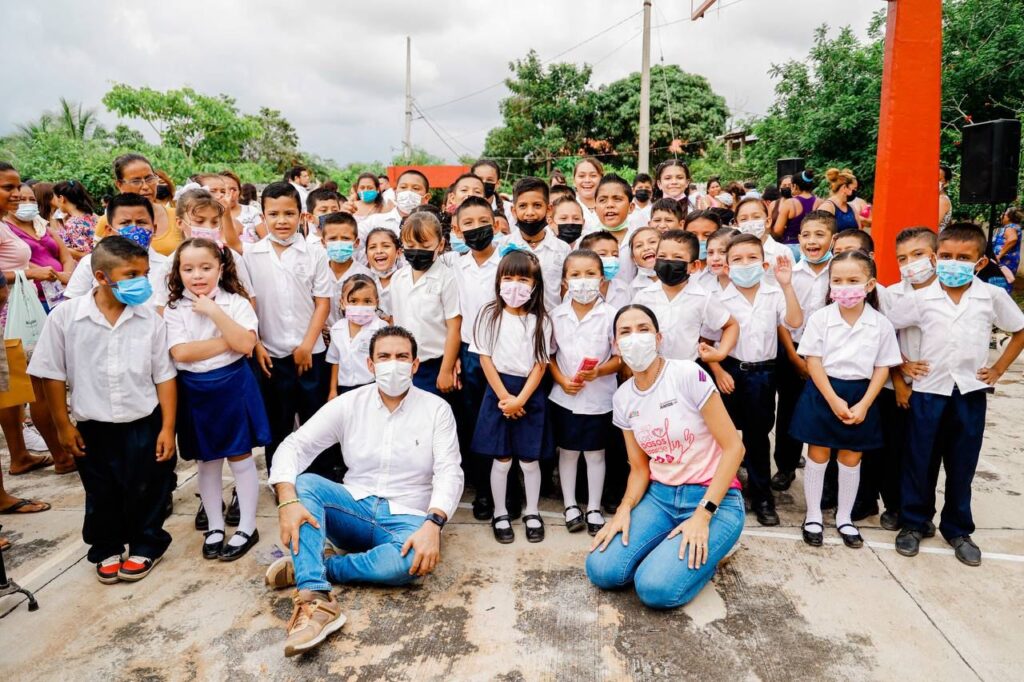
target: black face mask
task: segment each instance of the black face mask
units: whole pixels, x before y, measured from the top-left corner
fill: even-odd
[[[682,283],[688,280],[689,276],[688,267],[690,262],[680,260],[657,258],[655,262],[654,269],[655,273],[660,281],[669,286],[674,286]]]
[[[171,194],[170,189],[167,185],[157,185],[155,197],[158,201],[165,201],[171,198]]]
[[[636,191],[634,195],[637,202],[645,203],[650,200],[651,196],[651,191],[646,189],[641,189]]]
[[[427,271],[432,265],[436,256],[435,251],[424,249],[404,249],[403,252],[405,258],[412,268],[417,271]]]
[[[786,187],[780,189],[780,196],[787,199],[792,197],[792,188]]]
[[[469,248],[475,251],[483,251],[491,245],[494,236],[493,227],[489,225],[479,227],[463,231],[463,240]]]
[[[557,224],[558,239],[570,244],[574,242],[580,237],[584,225],[580,223],[565,223],[563,224]]]
[[[496,189],[496,184],[492,182],[484,182],[484,197],[488,199],[494,196]]]
[[[544,217],[538,220],[532,221],[517,220],[517,224],[521,232],[527,236],[532,237],[540,233],[547,225],[547,221]]]

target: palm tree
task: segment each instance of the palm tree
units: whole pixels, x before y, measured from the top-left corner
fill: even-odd
[[[81,103],[72,103],[61,96],[60,101],[61,109],[57,117],[59,126],[65,134],[74,139],[83,140],[88,139],[97,128],[97,119],[95,109],[84,110]]]

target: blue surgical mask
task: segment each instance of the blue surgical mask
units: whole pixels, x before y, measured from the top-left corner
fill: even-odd
[[[602,256],[601,258],[603,271],[604,276],[606,280],[611,280],[615,278],[619,271],[621,266],[620,262],[617,256]]]
[[[151,296],[153,292],[152,286],[146,276],[138,276],[133,278],[116,282],[111,285],[112,291],[116,299],[122,303],[129,306],[137,306],[146,302]]]
[[[831,250],[827,250],[823,255],[816,259],[812,259],[808,257],[804,254],[804,259],[810,264],[816,265],[824,263],[832,259],[833,258],[833,254]]]
[[[707,240],[699,240],[699,249],[698,260],[707,260]]]
[[[326,243],[326,250],[329,259],[336,263],[344,263],[349,261],[353,255],[354,247],[354,243],[347,241],[334,241]]]
[[[732,282],[737,286],[743,288],[748,288],[757,284],[762,280],[764,273],[763,262],[758,262],[747,265],[739,266],[730,266],[729,271],[729,276]]]
[[[358,193],[360,201],[366,203],[370,203],[374,202],[377,198],[380,193],[376,190],[363,190]]]
[[[152,239],[152,229],[135,224],[131,224],[117,228],[117,234],[122,237],[126,238],[138,244],[143,248],[148,250]]]
[[[941,284],[948,287],[958,288],[966,285],[972,281],[974,277],[976,263],[951,260],[938,260],[936,266],[936,274]]]
[[[449,242],[452,250],[460,254],[465,254],[471,249],[462,238],[452,232],[449,237]]]

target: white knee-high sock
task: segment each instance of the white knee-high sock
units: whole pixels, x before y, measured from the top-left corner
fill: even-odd
[[[541,483],[541,473],[538,461],[520,461],[520,466],[523,472],[524,478],[524,489],[526,500],[524,515],[535,515],[539,513],[539,502]],[[529,527],[539,527],[540,524],[535,520],[530,520],[525,524]]]
[[[559,460],[558,464],[560,483],[563,495],[564,506],[568,508],[577,504],[575,492],[578,466],[579,451],[558,448]],[[568,512],[566,518],[570,520],[581,514],[575,510]]]
[[[850,468],[837,461],[838,467],[838,499],[836,517],[836,527],[852,523],[851,514],[859,484],[860,476],[860,463]],[[852,528],[846,528],[840,532],[853,535],[858,532]]]
[[[587,465],[588,491],[588,502],[587,509],[588,513],[591,511],[600,510],[602,501],[602,497],[606,471],[605,456],[605,450],[597,450],[595,451],[585,451],[584,455]]]
[[[235,486],[239,501],[240,521],[237,529],[250,535],[256,530],[256,515],[258,499],[259,485],[257,468],[254,459],[250,456],[243,460],[237,461],[229,461],[229,465],[235,480]],[[245,539],[233,536],[229,543],[240,546],[245,543]]]
[[[820,507],[825,474],[827,463],[817,463],[808,457],[804,469],[804,490],[806,506],[806,522],[822,523],[822,515]]]
[[[223,503],[223,484],[222,477],[223,459],[219,459],[208,462],[197,461],[198,477],[198,486],[202,502],[209,520],[209,529],[223,531],[225,526],[222,507]],[[212,535],[208,539],[213,542],[222,540],[223,536]]]
[[[505,462],[495,459],[492,464],[490,475],[491,494],[494,507],[494,518],[504,516],[508,514],[506,503],[506,497],[509,472],[512,466],[512,459]],[[502,521],[496,526],[503,529],[511,527],[507,521]]]

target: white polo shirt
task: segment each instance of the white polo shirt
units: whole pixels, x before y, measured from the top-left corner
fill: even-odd
[[[570,251],[570,246],[556,237],[550,228],[545,228],[545,237],[534,247],[527,244],[517,229],[509,239],[509,243],[524,247],[536,256],[540,263],[544,283],[545,297],[545,309],[551,311],[561,303],[561,285],[563,264]]]
[[[799,343],[807,323],[812,314],[826,305],[830,287],[829,267],[826,265],[820,272],[815,273],[806,260],[802,260],[793,267],[792,278],[792,285],[803,312],[804,323],[799,328],[790,330],[794,345]]]
[[[168,350],[178,345],[191,342],[208,340],[222,337],[221,331],[210,318],[194,311],[194,296],[186,290],[184,298],[165,308],[163,316],[167,327],[167,338]],[[258,323],[256,314],[249,300],[239,295],[218,290],[215,294],[214,301],[230,318],[247,330],[258,333]],[[204,360],[189,362],[174,362],[178,370],[200,373],[224,367],[245,356],[229,350]]]
[[[444,260],[439,258],[433,264],[414,284],[413,279],[414,270],[410,267],[400,269],[392,277],[390,287],[390,301],[394,323],[413,333],[418,345],[418,357],[422,361],[443,357],[447,331],[446,321],[460,316],[459,292],[452,269]]]
[[[519,377],[527,377],[538,362],[534,349],[537,318],[535,314],[515,315],[504,309],[494,325],[489,324],[489,312],[484,308],[478,318],[474,335],[478,351],[481,355],[490,357],[498,372]],[[545,317],[543,326],[544,348],[543,356],[546,360],[551,354],[552,327],[550,319]]]
[[[430,508],[441,509],[451,520],[461,497],[464,481],[455,420],[451,408],[442,398],[412,386],[394,413],[384,405],[375,383],[352,390],[327,403],[311,418],[282,442],[275,454],[268,482],[271,486],[284,482],[294,484],[296,479],[324,449],[340,443],[348,468],[342,484],[355,500],[376,496],[387,500],[391,513],[424,516]]]
[[[148,276],[153,292],[149,302],[155,307],[165,306],[168,298],[167,291],[167,278],[171,264],[171,258],[162,254],[150,248],[148,252],[150,269]],[[63,295],[68,299],[83,296],[91,291],[98,283],[93,276],[91,253],[85,255],[78,263],[71,275]]]
[[[94,295],[90,293],[70,300],[55,308],[48,317],[29,363],[28,372],[31,376],[67,382],[70,390],[71,416],[77,421],[94,421],[110,423],[129,423],[149,416],[159,405],[155,385],[175,378],[176,372],[168,352],[166,323],[152,305],[127,306],[112,326],[96,305]]]
[[[452,257],[452,269],[458,289],[460,310],[463,321],[461,332],[462,342],[470,345],[472,351],[477,352],[473,345],[473,323],[476,319],[479,312],[486,304],[495,300],[497,267],[502,257],[496,247],[491,255],[481,264],[478,263],[472,252]]]
[[[570,300],[566,300],[550,314],[556,350],[555,359],[562,374],[569,378],[574,376],[584,358],[596,358],[602,365],[614,354],[613,343],[613,320],[617,310],[599,299],[582,320],[578,318]],[[612,408],[612,398],[617,388],[616,378],[613,373],[585,383],[582,389],[574,395],[568,395],[557,382],[553,384],[549,397],[551,401],[576,414],[598,415],[610,412]]]
[[[780,257],[788,258],[792,263],[793,259],[793,254],[789,247],[775,240],[769,235],[763,244],[764,254],[764,259],[770,266],[766,272],[764,279],[772,284],[776,284],[776,280],[774,272],[774,267],[776,260]]]
[[[901,364],[902,360],[892,324],[869,304],[865,305],[862,314],[851,327],[843,318],[838,304],[833,303],[812,314],[805,328],[799,351],[801,357],[819,357],[828,377],[846,380],[870,379],[875,369],[879,367],[892,367]]]
[[[921,359],[922,332],[919,326],[910,326],[896,331],[901,355],[908,361],[917,361]],[[889,310],[896,305],[903,297],[913,295],[914,289],[911,283],[901,279],[901,281],[887,288],[886,295],[880,299],[881,312],[888,317]],[[914,379],[908,375],[904,374],[904,379],[908,384],[912,384]]]
[[[605,301],[617,311],[623,307],[632,303],[632,290],[628,283],[620,279],[616,278],[608,281],[608,287],[607,294],[603,297]]]
[[[976,377],[978,370],[989,365],[989,344],[993,325],[1011,334],[1024,328],[1024,314],[1005,290],[975,278],[963,294],[959,304],[954,304],[937,279],[929,286],[914,291],[913,295],[889,300],[888,316],[897,330],[917,325],[922,330],[920,359],[928,362],[931,366],[927,375],[914,381],[914,391],[950,396],[955,386],[962,393],[991,388]]]
[[[778,326],[784,323],[786,312],[785,298],[782,290],[776,285],[763,280],[759,285],[752,305],[747,299],[732,283],[719,295],[719,299],[725,308],[739,324],[739,335],[736,345],[729,355],[742,362],[760,362],[775,359],[777,355]]]
[[[671,359],[696,360],[698,356],[698,345],[701,337],[710,338],[716,333],[720,336],[721,330],[728,321],[731,314],[720,301],[718,296],[691,281],[670,301],[661,282],[652,285],[637,294],[633,302],[647,306],[655,313],[663,338],[661,349],[664,356]]]
[[[355,337],[350,336],[348,320],[342,318],[330,328],[330,344],[327,350],[326,363],[338,365],[338,386],[354,386],[366,384],[375,381],[367,365],[370,340],[377,330],[388,324],[383,320],[377,317],[361,328]]]
[[[291,355],[302,342],[315,310],[315,298],[330,298],[333,292],[332,275],[327,264],[326,252],[321,248],[312,248],[301,238],[278,255],[268,237],[252,244],[245,243],[243,255],[253,283],[253,293],[257,300],[261,339],[270,357],[281,358]],[[323,352],[326,346],[319,334],[313,348],[313,353]]]

